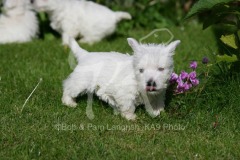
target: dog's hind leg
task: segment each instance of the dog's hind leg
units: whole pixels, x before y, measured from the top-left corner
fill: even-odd
[[[62,99],[62,103],[70,107],[76,107],[77,105],[76,101],[75,100],[78,95],[83,92],[84,92],[85,88],[78,86],[80,87],[75,87],[78,85],[73,85],[75,84],[70,81],[72,80],[67,79],[64,83],[64,87],[63,87],[64,89]]]
[[[74,98],[65,93],[64,93],[62,97],[62,102],[63,104],[68,106],[71,107],[76,107],[77,105],[77,103],[76,103]]]

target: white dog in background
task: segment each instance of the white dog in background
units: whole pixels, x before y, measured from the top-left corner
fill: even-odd
[[[134,56],[113,52],[88,52],[79,47],[76,41],[72,39],[70,41],[70,48],[75,55],[78,61],[78,64],[76,68],[64,82],[63,87],[63,94],[62,101],[65,105],[73,107],[77,105],[75,99],[79,94],[86,93],[94,93],[101,99],[109,103],[116,111],[120,112],[122,116],[129,120],[135,119],[136,115],[134,114],[135,108],[138,104],[144,104],[148,112],[153,116],[158,116],[164,107],[165,94],[171,74],[173,70],[173,57],[175,49],[180,42],[179,40],[173,42],[168,45],[160,44],[140,44],[135,40],[131,38],[128,38],[128,42],[134,52]]]
[[[36,36],[38,32],[38,20],[36,16],[34,11],[31,10],[30,4],[30,0],[4,0],[3,3],[3,12],[0,16],[0,43],[4,44],[5,43],[22,42],[26,42],[32,40],[32,38],[36,37]]]
[[[115,12],[106,7],[90,1],[80,0],[32,0],[34,6],[37,11],[44,11],[48,13],[50,17],[51,23],[51,27],[62,35],[62,40],[64,45],[67,45],[69,41],[67,37],[72,37],[76,38],[80,36],[81,38],[80,42],[91,44],[99,41],[105,37],[113,33],[115,30],[117,23],[123,19],[131,19],[131,15],[126,12],[121,12],[119,11]]]

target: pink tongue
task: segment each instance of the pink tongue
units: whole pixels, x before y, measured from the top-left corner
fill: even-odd
[[[148,91],[155,91],[156,89],[156,88],[151,86],[147,86],[146,89]]]

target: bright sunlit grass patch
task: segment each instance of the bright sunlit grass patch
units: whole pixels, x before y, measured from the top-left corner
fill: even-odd
[[[196,94],[179,95],[170,97],[165,113],[154,119],[149,116],[143,108],[139,107],[136,112],[138,118],[135,122],[127,121],[119,116],[115,116],[111,107],[94,97],[93,108],[95,116],[94,120],[89,120],[86,115],[87,96],[81,96],[77,108],[69,108],[61,104],[62,88],[62,80],[66,78],[71,71],[68,61],[69,54],[61,44],[60,40],[47,41],[37,40],[30,43],[5,45],[0,45],[0,78],[0,156],[4,159],[93,159],[195,159],[238,159],[240,155],[240,137],[239,133],[240,111],[239,101],[240,89],[240,75],[229,76],[211,75],[203,90],[196,98]],[[175,39],[180,39],[182,43],[176,51],[175,60],[175,71],[179,73],[187,68],[192,60],[201,61],[204,56],[210,57],[213,53],[218,51],[214,36],[211,30],[202,31],[200,25],[169,28],[173,33]],[[108,39],[92,46],[80,45],[90,51],[116,51],[126,53],[132,53],[124,35]],[[137,30],[129,33],[129,37],[141,38],[152,31]],[[43,79],[21,112],[22,106],[29,95],[38,83],[40,78]]]

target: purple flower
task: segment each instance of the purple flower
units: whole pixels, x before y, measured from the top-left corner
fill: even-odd
[[[181,72],[178,76],[176,73],[172,73],[170,79],[170,83],[172,84],[176,84],[175,94],[176,93],[178,94],[183,93],[189,90],[193,87],[198,85],[199,84],[199,80],[197,78],[197,74],[195,70],[197,67],[197,63],[196,61],[192,61],[190,64],[190,68],[194,69],[193,70],[192,72],[188,73],[185,71],[181,71]]]
[[[192,86],[192,85],[186,82],[183,84],[184,90],[185,91],[189,90]]]
[[[203,64],[207,64],[209,61],[210,60],[206,57],[203,57],[202,62]]]
[[[191,82],[193,86],[197,86],[199,84],[199,80],[195,78],[196,79],[190,79]]]
[[[178,78],[178,75],[176,73],[172,73],[170,79],[170,83],[172,83],[172,84],[176,82]]]
[[[184,85],[185,84],[181,83],[177,85],[177,88],[175,92],[178,93],[183,93],[185,89],[184,90]]]
[[[188,77],[191,81],[191,79],[195,79],[196,77],[196,73],[197,72],[193,71],[189,73]]]
[[[188,78],[188,73],[184,71],[182,71],[180,75],[181,79],[184,80],[187,78]]]
[[[197,68],[197,62],[196,61],[192,61],[190,64],[190,68],[195,69]]]
[[[183,81],[181,77],[179,76],[176,81],[178,84],[183,84]]]

